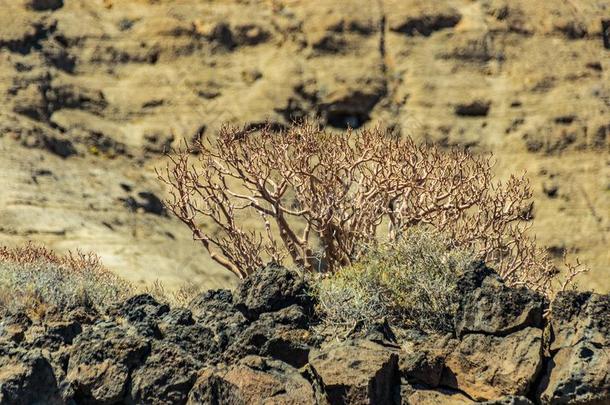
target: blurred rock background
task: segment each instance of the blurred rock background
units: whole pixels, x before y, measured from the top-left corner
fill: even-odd
[[[610,292],[610,49],[604,48],[602,19],[610,19],[609,0],[438,0],[266,0],[0,0],[0,244],[14,245],[32,239],[61,251],[77,248],[99,252],[107,266],[134,282],[160,281],[169,289],[191,282],[212,288],[234,283],[229,274],[212,263],[182,224],[164,212],[160,201],[165,193],[153,171],[164,164],[163,151],[184,139],[213,135],[223,122],[254,125],[268,120],[280,126],[302,117],[317,116],[332,128],[359,127],[380,122],[405,135],[447,146],[460,145],[481,153],[494,152],[498,178],[527,171],[535,194],[533,231],[559,260],[564,252],[577,256],[593,270],[581,279],[581,287]]]

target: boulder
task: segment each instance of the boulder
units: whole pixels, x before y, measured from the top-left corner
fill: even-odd
[[[188,405],[211,404],[238,405],[246,405],[246,404],[241,392],[237,386],[226,380],[219,375],[212,369],[206,369],[200,372],[195,384],[189,394],[188,401]]]
[[[439,387],[445,365],[445,360],[450,353],[455,349],[459,342],[450,335],[442,337],[434,336],[417,337],[402,344],[399,361],[399,369],[401,377],[411,383],[425,384],[429,388]]]
[[[3,340],[12,341],[18,343],[24,339],[25,333],[32,324],[32,322],[25,312],[20,312],[18,313],[13,313],[3,317],[0,321],[0,342]]]
[[[220,358],[224,349],[228,343],[226,339],[223,340],[223,335],[218,335],[212,330],[204,325],[199,324],[187,325],[174,325],[162,324],[160,327],[160,338],[165,342],[170,343],[180,348],[186,352],[191,356],[201,362],[216,363]]]
[[[215,290],[209,290],[197,295],[191,300],[187,306],[192,313],[195,319],[206,319],[206,320],[219,314],[227,315],[224,313],[233,306],[233,296],[230,290],[222,289]]]
[[[172,308],[161,320],[161,324],[167,327],[180,326],[189,326],[194,324],[195,322],[192,316],[192,312],[185,308]]]
[[[454,351],[447,356],[441,382],[445,386],[460,390],[475,400],[494,400],[509,395],[524,395],[529,392],[542,366],[542,330],[529,327],[504,337],[481,334],[470,334],[463,337]]]
[[[170,309],[168,305],[160,303],[149,294],[139,294],[128,299],[120,305],[110,310],[111,314],[125,318],[127,322],[135,327],[142,336],[160,338],[160,332],[158,327],[158,323],[163,315],[167,314]]]
[[[74,339],[82,332],[82,327],[80,323],[75,321],[51,321],[42,326],[34,326],[29,329],[27,335],[28,347],[36,347],[52,351],[57,351],[63,346],[72,344]]]
[[[140,294],[126,300],[118,309],[118,314],[126,319],[129,323],[136,324],[140,322],[144,322],[150,320],[158,320],[163,315],[169,312],[169,306],[166,304],[161,304],[149,294]]]
[[[610,402],[610,362],[608,356],[610,348],[610,295],[601,295],[588,292],[583,293],[573,291],[558,294],[551,306],[551,325],[553,340],[550,346],[550,358],[547,363],[538,391],[542,404],[569,403],[601,404]]]
[[[314,392],[312,385],[295,369],[282,362],[263,358],[256,356],[247,356],[238,363],[231,366],[224,370],[206,369],[201,373],[189,395],[189,404],[214,404],[241,405],[271,403],[279,405],[314,405],[324,403],[319,401],[320,396]]]
[[[228,290],[211,290],[194,297],[188,305],[193,317],[197,323],[206,327],[213,331],[217,341],[225,345],[236,340],[241,333],[249,326],[250,322],[243,314],[234,307],[232,293]]]
[[[250,319],[257,319],[262,313],[277,311],[295,304],[299,305],[308,310],[312,308],[313,302],[302,276],[295,272],[280,266],[272,265],[268,266],[255,272],[245,279],[238,287],[235,293],[234,302],[235,307],[241,311]]]
[[[197,377],[197,371],[203,366],[188,353],[172,343],[158,342],[153,342],[151,353],[142,366],[136,369],[132,374],[130,388],[130,399],[133,403],[160,404],[184,404]]]
[[[52,366],[39,350],[26,351],[22,350],[11,350],[7,345],[0,348],[0,403],[15,405],[56,405],[63,403],[57,381]]]
[[[67,367],[67,380],[74,390],[75,400],[80,403],[116,403],[124,400],[127,392],[131,371],[137,366],[143,363],[144,359],[150,352],[150,342],[136,333],[135,328],[126,328],[110,322],[101,322],[84,330],[75,340],[70,352],[70,357]]]
[[[364,340],[356,340],[325,345],[320,349],[310,352],[309,363],[321,378],[325,386],[330,404],[342,404],[346,402],[352,404],[386,404],[391,403],[399,384],[398,365],[398,355],[394,349],[390,349],[379,344]]]
[[[482,333],[502,336],[529,327],[542,328],[542,316],[545,305],[543,296],[525,288],[513,288],[507,287],[498,275],[481,263],[473,263],[469,269],[458,279],[458,289],[461,297],[460,304],[455,319],[455,330],[459,337],[469,333]]]
[[[311,347],[317,344],[313,334],[309,331],[305,321],[307,318],[300,306],[294,305],[275,312],[262,314],[259,319],[251,323],[230,340],[229,346],[224,355],[226,361],[232,362],[251,354],[269,357],[286,362],[294,367],[299,368],[306,364]]]

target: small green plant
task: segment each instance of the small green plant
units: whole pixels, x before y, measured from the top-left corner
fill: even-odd
[[[456,281],[459,275],[474,259],[474,255],[470,252],[455,248],[449,240],[441,237],[429,230],[414,228],[395,241],[370,247],[360,261],[320,280],[316,290],[320,310],[326,325],[347,326],[359,322],[370,324],[385,317],[396,323],[416,327],[429,332],[446,332],[452,330],[452,320],[458,304]]]
[[[102,310],[108,306],[133,294],[134,290],[130,283],[122,279],[103,266],[98,256],[92,253],[75,252],[62,257],[43,247],[36,246],[30,243],[24,246],[15,248],[0,247],[0,316],[7,313],[24,311],[34,317],[43,317],[49,313],[64,311],[81,306]]]

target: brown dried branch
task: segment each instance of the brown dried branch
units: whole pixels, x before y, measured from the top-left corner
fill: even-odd
[[[381,224],[389,223],[389,239],[399,238],[405,229],[417,225],[426,225],[452,238],[456,245],[474,250],[478,257],[496,266],[499,274],[512,284],[526,283],[536,289],[547,292],[557,271],[548,255],[527,235],[528,223],[524,215],[530,205],[531,191],[525,177],[512,177],[504,184],[493,182],[491,157],[474,155],[462,150],[444,151],[429,145],[418,145],[410,139],[392,137],[379,127],[358,132],[330,133],[311,123],[304,123],[277,134],[268,127],[252,132],[228,126],[222,128],[216,140],[196,140],[194,147],[186,147],[173,153],[169,166],[160,177],[170,188],[169,209],[188,227],[216,261],[239,277],[244,277],[263,265],[264,260],[283,261],[288,256],[293,263],[307,270],[320,269],[319,260],[329,272],[358,260],[361,246],[375,241]],[[261,218],[261,233],[243,229],[242,217]],[[214,233],[203,230],[201,220],[214,223],[220,232]],[[194,156],[188,152],[194,149],[200,152]]]

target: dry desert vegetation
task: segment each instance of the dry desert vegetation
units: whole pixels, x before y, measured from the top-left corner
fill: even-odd
[[[608,354],[610,347],[610,144],[610,1],[446,0],[209,0],[0,0],[0,404],[398,404],[604,404],[610,401]]]

